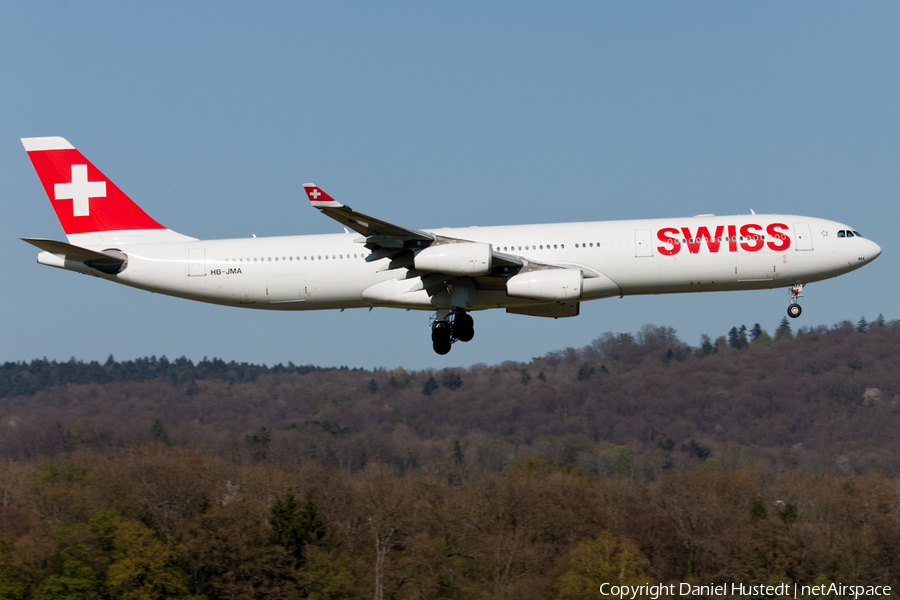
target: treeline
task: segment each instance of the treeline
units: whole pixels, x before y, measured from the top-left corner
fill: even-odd
[[[303,374],[348,369],[344,367],[297,366],[290,363],[286,366],[280,364],[270,367],[246,363],[226,362],[220,359],[204,359],[195,364],[189,359],[183,357],[170,361],[165,357],[154,357],[118,362],[111,355],[105,363],[80,361],[73,358],[66,362],[35,359],[29,362],[7,362],[0,365],[0,398],[21,395],[30,395],[40,391],[69,385],[104,384],[119,382],[140,382],[159,380],[173,385],[198,380],[212,380],[243,383],[256,381],[262,376],[274,374]]]
[[[863,476],[817,475],[759,465],[733,470],[711,462],[669,471],[650,483],[622,477],[595,479],[533,454],[498,473],[483,470],[449,448],[441,465],[402,474],[392,467],[372,462],[356,473],[306,462],[299,469],[271,462],[237,463],[200,451],[151,444],[112,455],[83,450],[51,460],[0,463],[0,597],[13,600],[56,598],[102,599],[107,598],[175,599],[230,598],[577,600],[599,598],[600,583],[640,585],[655,582],[709,584],[841,583],[900,587],[900,519],[896,478],[875,474]]]
[[[586,475],[652,479],[677,466],[712,459],[734,469],[762,460],[784,469],[799,468],[815,472],[900,474],[900,370],[900,322],[846,323],[792,332],[786,320],[771,336],[755,326],[689,347],[669,328],[647,326],[637,334],[605,334],[587,347],[552,353],[529,362],[433,371],[323,369],[312,367],[253,367],[226,363],[153,360],[97,364],[51,363],[46,370],[71,369],[75,382],[100,369],[113,382],[66,383],[0,401],[0,457],[25,460],[86,448],[110,453],[154,440],[173,446],[199,448],[239,461],[269,459],[285,464],[313,462],[354,472],[374,461],[406,469],[425,469],[443,459],[446,448],[458,444],[481,468],[499,473],[531,451],[563,464],[577,465]],[[135,364],[134,373],[169,373],[165,376],[123,376]],[[26,381],[29,372],[22,369],[15,378]]]

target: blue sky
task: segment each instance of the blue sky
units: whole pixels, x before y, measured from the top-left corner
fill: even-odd
[[[646,323],[673,327],[688,344],[757,321],[771,333],[786,312],[788,290],[609,299],[585,303],[577,319],[546,320],[491,311],[476,314],[476,338],[441,358],[431,352],[427,313],[386,309],[285,313],[217,307],[151,294],[35,264],[36,251],[19,237],[65,238],[18,138],[57,135],[65,136],[160,223],[200,239],[337,232],[342,228],[307,205],[300,184],[313,180],[340,201],[371,214],[416,228],[762,212],[810,215],[846,222],[883,246],[882,257],[858,272],[807,287],[798,327],[877,317],[900,318],[897,228],[900,180],[900,4],[887,2],[619,3],[260,3],[135,3],[62,1],[0,4],[0,172],[4,176],[0,246],[7,259],[0,328],[0,360],[133,358],[152,355],[212,357],[241,361],[419,369],[525,360],[570,346],[583,346],[606,331],[635,332]]]

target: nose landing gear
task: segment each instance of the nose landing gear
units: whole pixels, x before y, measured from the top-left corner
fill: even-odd
[[[800,316],[802,312],[801,306],[797,303],[798,298],[803,296],[802,292],[803,288],[802,284],[798,283],[791,286],[790,291],[790,304],[787,310],[788,316],[792,318],[796,318]]]
[[[445,355],[450,351],[452,343],[456,341],[467,342],[474,338],[474,320],[464,309],[456,308],[451,311],[439,310],[432,325],[432,339],[434,351],[440,355]]]

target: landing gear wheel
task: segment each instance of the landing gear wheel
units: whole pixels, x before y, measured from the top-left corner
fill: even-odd
[[[474,320],[468,313],[460,313],[455,316],[453,327],[453,335],[460,341],[467,342],[474,338]]]
[[[451,349],[451,344],[450,340],[445,341],[438,342],[438,341],[433,342],[433,348],[435,352],[439,355],[446,355]]]
[[[446,321],[437,321],[433,324],[432,331],[433,350],[440,355],[445,355],[450,351],[452,342],[451,329],[450,324]]]
[[[801,307],[797,302],[800,297],[803,297],[803,283],[795,283],[790,288],[790,303],[787,312],[789,317],[794,318],[799,317],[802,311]]]

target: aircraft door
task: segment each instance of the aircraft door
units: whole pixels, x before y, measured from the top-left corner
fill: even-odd
[[[307,300],[307,286],[304,273],[300,272],[288,272],[267,277],[266,296],[269,303],[279,303],[302,302]]]
[[[635,230],[635,258],[653,257],[652,240],[652,232],[648,229],[643,229],[641,230]]]
[[[761,281],[773,279],[776,273],[776,269],[774,259],[774,253],[763,251],[756,252],[741,252],[736,255],[736,262],[735,273],[739,282],[746,281]]]
[[[188,276],[191,277],[205,276],[207,274],[205,260],[205,248],[190,248],[188,251]]]
[[[795,249],[798,251],[809,251],[813,250],[813,244],[809,226],[807,223],[794,223],[793,226],[796,239],[796,244]]]

